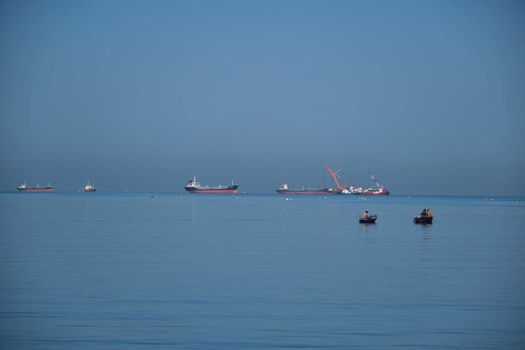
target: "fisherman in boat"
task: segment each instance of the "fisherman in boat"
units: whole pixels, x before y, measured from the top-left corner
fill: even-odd
[[[359,222],[362,223],[375,223],[376,219],[377,219],[377,215],[373,214],[371,216],[368,211],[364,211],[361,215],[359,219]]]
[[[432,224],[433,218],[433,216],[429,209],[430,208],[424,208],[420,215],[417,216],[413,218],[414,223],[419,224]]]
[[[429,208],[424,208],[423,211],[422,211],[420,216],[423,217],[432,217],[432,213],[430,212]]]

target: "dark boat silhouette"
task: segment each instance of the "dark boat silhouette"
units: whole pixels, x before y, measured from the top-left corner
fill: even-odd
[[[413,222],[416,224],[432,224],[433,218],[432,216],[423,216],[419,215],[415,217],[414,216]]]
[[[377,215],[370,215],[366,218],[362,217],[359,218],[359,223],[365,223],[370,224],[375,223],[376,219],[377,219]]]

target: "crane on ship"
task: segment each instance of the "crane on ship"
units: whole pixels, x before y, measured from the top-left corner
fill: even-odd
[[[372,187],[366,188],[349,186],[348,181],[346,181],[342,187],[340,183],[337,173],[342,170],[333,171],[326,163],[324,165],[337,187],[337,193],[334,189],[334,193],[342,194],[365,195],[389,195],[390,193],[388,189],[383,185],[379,183],[374,175],[370,171],[369,174],[371,179],[373,183]]]
[[[335,172],[325,163],[324,162],[324,166],[327,170],[335,183],[337,187],[338,193],[342,193],[343,189],[340,184],[338,179],[337,172],[339,172],[341,169]]]

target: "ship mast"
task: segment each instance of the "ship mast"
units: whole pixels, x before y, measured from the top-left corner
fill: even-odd
[[[338,191],[341,192],[342,190],[341,186],[338,180],[336,173],[325,163],[324,165],[327,170],[330,174],[337,187]]]
[[[369,175],[371,179],[378,188],[380,188],[383,186],[379,183],[378,183],[374,175],[371,171],[369,171]]]

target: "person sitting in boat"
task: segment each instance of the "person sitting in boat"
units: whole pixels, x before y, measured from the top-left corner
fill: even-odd
[[[369,218],[369,214],[367,210],[364,210],[366,211],[362,214],[362,218],[364,219],[368,219]]]
[[[429,208],[424,208],[423,211],[422,211],[420,216],[423,217],[432,217],[432,213],[430,212]]]

